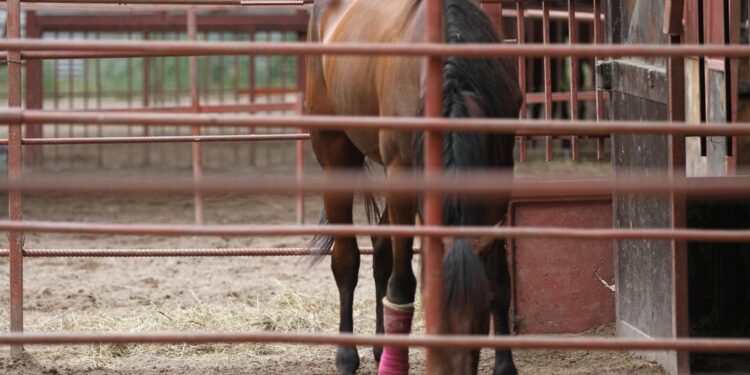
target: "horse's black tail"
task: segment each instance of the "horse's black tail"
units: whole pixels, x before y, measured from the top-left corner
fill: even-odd
[[[479,116],[494,118],[517,116],[520,100],[512,62],[493,58],[478,58],[448,57],[443,60],[443,116],[450,118],[465,118]],[[489,328],[490,292],[484,267],[478,255],[466,239],[454,238],[451,247],[446,249],[446,255],[443,261],[443,288],[444,328],[447,334],[486,334]],[[445,173],[459,176],[469,171],[501,167],[512,168],[513,134],[484,134],[450,131],[444,133],[444,147],[443,158]],[[500,43],[492,23],[474,2],[463,0],[445,0],[445,39],[447,43]],[[447,195],[444,204],[443,224],[453,226],[486,225],[487,207],[483,202],[468,198]],[[450,368],[457,373],[477,373],[478,351],[465,351],[465,355],[454,355],[446,356]],[[417,162],[422,166],[423,142],[421,134],[417,136],[418,142]]]
[[[334,237],[326,235],[316,235],[307,243],[306,247],[310,252],[310,259],[309,263],[311,267],[321,262],[323,258],[330,254],[334,243]],[[327,225],[329,221],[324,207],[321,207],[320,215],[318,225]]]
[[[321,262],[323,258],[331,254],[331,251],[334,244],[334,236],[316,235],[307,243],[306,247],[310,252],[310,266],[314,266]],[[379,222],[381,213],[379,205],[376,196],[370,193],[363,193],[362,196],[364,201],[367,219],[370,224]],[[319,220],[319,225],[325,225],[330,224],[324,206],[321,209]]]

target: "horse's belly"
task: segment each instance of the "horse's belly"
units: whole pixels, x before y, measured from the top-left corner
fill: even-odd
[[[345,131],[346,135],[351,141],[363,154],[377,163],[382,164],[382,159],[379,148],[379,131]]]

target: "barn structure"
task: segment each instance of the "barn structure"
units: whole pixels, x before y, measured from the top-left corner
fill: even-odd
[[[750,337],[750,250],[747,243],[715,244],[664,239],[575,240],[519,237],[511,240],[508,248],[513,286],[513,329],[515,333],[578,333],[602,324],[616,322],[618,336],[627,338]],[[548,183],[558,191],[541,197],[516,193],[508,215],[511,227],[615,228],[620,229],[655,228],[750,229],[750,206],[746,201],[715,201],[671,191],[660,195],[620,192],[568,197],[566,186],[584,183],[604,185],[619,178],[642,174],[673,179],[745,183],[750,169],[750,141],[734,135],[691,137],[635,134],[593,135],[518,136],[519,175],[533,177],[535,168],[554,171],[559,165],[576,165],[565,172],[581,175],[574,180],[557,175]],[[32,110],[93,111],[107,113],[239,113],[280,116],[300,113],[304,78],[303,59],[296,56],[263,56],[254,54],[198,57],[123,56],[104,52],[83,56],[81,52],[36,50],[25,53],[23,109]],[[747,123],[750,119],[750,57],[732,58],[712,56],[608,57],[604,53],[597,57],[519,57],[519,81],[525,96],[521,119],[622,121],[710,123]],[[64,123],[32,122],[25,124],[23,164],[30,172],[135,169],[154,164],[164,168],[191,169],[198,180],[206,168],[219,170],[263,166],[289,167],[301,176],[305,165],[313,164],[305,150],[306,133],[270,127],[226,127],[216,131],[196,126],[147,126],[130,122],[118,128],[72,121]],[[706,45],[713,46],[748,44],[748,0],[585,0],[553,1],[487,0],[481,2],[508,44]],[[23,2],[25,38],[105,40],[109,39],[295,42],[305,40],[308,10],[293,7],[310,1],[252,2],[271,7],[260,11],[238,10],[236,5],[189,5],[72,6],[61,0],[57,4]],[[685,351],[639,351],[642,356],[659,362],[669,373],[680,374],[728,369],[750,371],[748,355],[689,354]],[[199,142],[158,146],[124,139],[189,136],[204,138]],[[126,158],[115,158],[103,142],[79,145],[97,137],[122,142]],[[12,91],[12,48],[6,47],[9,107],[22,106]],[[236,142],[260,136],[268,141],[287,142],[278,147],[242,146]],[[123,74],[123,85],[108,88],[104,76]],[[202,223],[203,199],[195,193],[195,221]],[[204,165],[204,154],[213,152],[221,156],[215,165]],[[304,212],[303,197],[298,206],[300,222]],[[13,243],[5,254],[13,255]]]
[[[749,266],[745,244],[728,245],[722,250],[696,243],[653,241],[616,241],[615,248],[618,334],[626,337],[709,336],[735,329],[733,335],[748,336],[747,326],[734,314],[746,314],[749,299],[746,288],[734,285],[748,285],[747,270]],[[740,83],[748,81],[747,70],[740,76],[740,65],[747,66],[747,60],[705,57],[690,57],[685,59],[643,58],[611,59],[598,67],[604,84],[611,93],[611,118],[621,120],[695,122],[740,122],[738,108],[747,104],[741,102]],[[684,8],[674,7],[676,2],[610,1],[608,8],[608,42],[619,44],[738,44],[747,30],[740,25],[747,20],[748,3],[740,1],[684,1]],[[738,178],[738,160],[741,156],[736,137],[711,137],[679,139],[674,137],[618,135],[613,138],[613,164],[615,177],[641,171],[667,174],[680,178]],[[627,194],[613,196],[614,226],[622,228],[645,227],[701,227],[748,228],[748,206],[742,202],[723,206],[726,210],[710,209],[715,202],[707,202],[676,195],[660,197]],[[678,353],[643,353],[659,362],[671,373],[685,372],[691,367],[705,371],[717,370],[706,363],[701,356]],[[733,219],[722,220],[724,215]]]

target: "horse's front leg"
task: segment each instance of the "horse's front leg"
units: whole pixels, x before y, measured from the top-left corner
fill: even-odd
[[[510,335],[509,319],[509,315],[511,291],[510,278],[504,240],[495,240],[492,244],[488,254],[485,260],[485,270],[490,283],[491,301],[491,308],[494,326],[494,335]],[[513,375],[517,374],[517,370],[514,364],[511,351],[507,349],[497,349],[495,352],[495,362],[493,371],[493,375]]]
[[[414,313],[414,301],[416,289],[416,279],[412,268],[413,248],[413,237],[391,237],[393,248],[393,265],[386,292],[386,297],[383,301],[384,323],[385,334],[408,334],[411,330],[411,325]],[[399,375],[408,374],[409,365],[408,348],[396,348],[385,346],[379,366],[379,375]],[[413,197],[388,198],[388,214],[390,223],[394,225],[414,225],[415,205]]]

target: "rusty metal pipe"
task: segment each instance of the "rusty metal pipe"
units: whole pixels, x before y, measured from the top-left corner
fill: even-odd
[[[570,22],[569,12],[557,10],[549,10],[549,19],[556,21],[565,21]],[[573,18],[576,22],[586,22],[588,23],[593,22],[594,18],[593,12],[586,12],[576,11]],[[526,9],[523,14],[526,19],[539,19],[543,18],[543,11],[536,9]],[[516,18],[518,14],[517,10],[508,9],[504,9],[502,13],[504,17],[509,17]],[[492,1],[483,0],[482,3],[492,3]]]
[[[525,56],[518,56],[518,81],[523,100],[519,110],[519,119],[525,119],[527,115],[527,108],[531,94],[528,92],[526,67],[527,69],[527,60]],[[524,2],[516,2],[516,45],[526,45],[525,23],[526,23]],[[527,162],[527,139],[522,136],[518,139],[519,147],[519,158],[522,163]],[[544,101],[544,95],[536,93],[540,101]]]
[[[306,157],[305,156],[305,144],[301,138],[295,142],[295,172],[297,181],[301,183],[304,178]],[[305,220],[305,194],[300,192],[297,196],[297,224],[304,224]],[[304,114],[304,93],[299,92],[297,98],[297,114],[302,115]],[[297,69],[302,69],[301,59],[298,59]],[[301,133],[303,129],[297,129],[297,132]],[[309,133],[307,138],[309,140]]]
[[[208,248],[204,249],[24,249],[24,256],[27,257],[254,257],[287,256],[305,256],[311,254],[311,249],[307,248]],[[362,247],[359,252],[364,255],[372,255],[373,251],[372,247]],[[0,257],[8,257],[8,249],[0,249]],[[414,249],[416,253],[420,249]]]
[[[324,176],[308,176],[301,178],[278,175],[254,180],[218,174],[198,184],[185,183],[180,176],[164,177],[147,177],[140,179],[104,178],[88,174],[57,176],[29,176],[14,185],[16,189],[26,193],[40,194],[59,193],[92,194],[189,194],[195,189],[209,195],[232,194],[272,194],[276,195],[315,194],[326,192],[343,193],[422,194],[431,192],[491,198],[511,194],[514,199],[578,199],[592,197],[606,197],[613,193],[629,193],[658,194],[673,191],[695,197],[712,197],[726,199],[733,199],[750,196],[750,178],[740,177],[673,179],[666,176],[657,177],[640,174],[614,179],[594,179],[590,177],[562,176],[541,179],[525,178],[514,179],[509,173],[479,173],[462,174],[460,180],[450,175],[436,174],[427,178],[409,175],[395,175],[385,179],[373,179],[361,174],[351,173],[335,173]],[[0,192],[6,192],[10,189],[7,179],[0,179]],[[560,185],[566,188],[550,191],[549,185]],[[464,184],[469,179],[473,184]]]
[[[425,244],[423,280],[424,284],[423,293],[425,321],[425,329],[428,334],[442,334],[442,283],[442,262],[444,251],[441,237],[422,237]],[[425,118],[443,118],[443,61],[441,57],[433,56],[427,59],[427,78],[425,82]],[[442,173],[443,167],[443,133],[435,130],[426,130],[424,136],[424,153],[425,167],[424,176],[428,178]],[[444,24],[444,5],[443,0],[429,0],[426,4],[426,42],[436,44],[442,44],[444,40],[445,29]],[[442,195],[438,192],[427,193],[424,199],[425,221],[426,226],[437,226],[442,224],[443,214],[443,204]],[[428,374],[441,373],[439,353],[433,350],[427,350],[426,357],[426,370]]]
[[[19,231],[10,231],[8,235],[9,249],[9,278],[10,332],[23,332],[24,328],[23,303],[23,252],[24,234]],[[8,176],[10,187],[8,197],[9,221],[19,221],[23,219],[21,191],[15,188],[16,184],[20,182],[23,174],[22,144],[23,122],[19,121],[9,121],[8,126]],[[9,51],[7,55],[8,95],[8,108],[22,108],[22,76],[20,56],[19,51]],[[21,20],[20,0],[8,0],[6,31],[8,38],[20,38]],[[10,352],[12,358],[19,358],[23,352],[23,345],[11,345]]]
[[[682,134],[688,136],[750,135],[750,123],[733,123],[731,127],[721,123],[668,123],[656,121],[643,122],[635,121],[593,121],[490,119],[461,119],[460,121],[443,118],[394,117],[317,116],[252,116],[229,114],[132,113],[100,112],[48,111],[6,109],[0,111],[0,122],[101,124],[110,125],[140,124],[145,126],[170,125],[269,127],[313,129],[340,129],[345,127],[349,129],[368,130],[389,129],[411,131],[423,131],[427,130],[440,132],[454,130],[477,132],[515,133],[519,135],[598,135],[605,136],[615,133],[640,134]]]
[[[191,108],[194,113],[200,113],[201,111],[198,81],[198,76],[197,57],[191,56],[189,59],[189,79],[191,103]],[[198,182],[202,181],[203,175],[203,168],[202,147],[200,142],[191,142],[193,177],[194,182]],[[203,223],[204,217],[204,201],[200,191],[194,190],[194,213],[196,225]],[[187,34],[189,40],[194,41],[197,39],[197,20],[195,10],[189,9],[187,12]],[[191,126],[191,137],[200,137],[203,129],[198,125]]]
[[[203,143],[214,142],[246,142],[269,141],[300,141],[309,140],[309,134],[303,133],[297,134],[264,134],[242,135],[177,136],[160,136],[138,137],[100,137],[78,138],[24,138],[21,144],[28,145],[53,145],[76,144],[123,144],[146,143],[176,143],[199,142]],[[0,145],[7,145],[9,140],[0,138]]]
[[[546,55],[543,59],[543,74],[544,96],[544,108],[545,120],[552,120],[552,89],[551,66],[551,57]],[[549,1],[542,1],[542,12],[543,14],[542,21],[543,45],[551,45],[550,36]],[[553,161],[553,144],[551,136],[545,136],[545,158],[547,162]]]
[[[140,13],[163,12],[172,12],[185,11],[189,7],[197,11],[222,11],[235,10],[246,8],[246,5],[241,5],[239,0],[230,5],[203,5],[181,4],[166,4],[158,5],[157,2],[150,2],[147,4],[127,4],[119,3],[115,4],[99,3],[101,4],[89,3],[54,2],[50,1],[40,0],[38,2],[22,1],[22,9],[25,11],[33,11],[74,12],[79,12],[94,13],[98,12],[107,13]],[[265,5],[263,6],[252,6],[256,9],[289,9],[289,5]],[[590,20],[593,17],[583,13],[580,16],[582,21]],[[296,9],[304,9],[309,8],[310,3],[303,6],[297,6]],[[0,10],[6,9],[6,5],[0,2]]]
[[[119,13],[173,12],[183,11],[189,6],[198,11],[214,11],[242,9],[248,5],[241,5],[238,0],[232,4],[222,5],[203,5],[181,4],[158,5],[138,4],[121,5],[109,4],[104,0],[101,4],[70,2],[59,2],[40,0],[38,3],[24,1],[21,8],[25,11],[62,11],[96,13],[94,12]],[[579,22],[592,22],[594,17],[592,12],[580,12],[575,12],[575,20]],[[568,16],[565,11],[550,10],[550,19],[557,21],[568,21]],[[542,12],[537,9],[528,9],[525,15],[528,19],[542,18]],[[253,8],[274,9],[289,9],[290,5],[254,5]],[[510,9],[506,9],[501,13],[505,17],[516,17],[517,11]],[[294,8],[303,9],[308,8],[314,1],[308,0],[304,6],[298,5]],[[489,4],[502,2],[503,1],[482,0],[481,3]],[[0,9],[8,8],[4,3],[0,3]],[[156,4],[159,2],[149,2],[149,4]]]
[[[602,14],[602,4],[601,0],[593,0],[593,9],[595,18],[593,23],[594,45],[601,49],[606,48],[604,45],[604,26],[600,19],[600,15]],[[605,90],[596,89],[596,121],[603,121],[605,118],[605,104],[603,94]],[[603,139],[597,139],[597,160],[604,160],[605,145]],[[605,56],[614,56],[609,54],[605,55],[594,55],[594,65],[596,66],[601,58]],[[597,87],[601,87],[598,81],[595,86]],[[677,48],[681,48],[684,46],[672,46]]]
[[[220,5],[224,6],[247,7],[287,7],[292,6],[296,7],[304,5],[313,4],[315,0],[245,0],[243,1],[237,0],[141,0],[23,0],[23,3],[40,3],[63,4],[132,4],[151,5],[183,5],[188,6],[211,5],[216,6]]]
[[[640,239],[727,242],[750,242],[750,230],[707,230],[685,229],[584,229],[541,227],[457,227],[390,225],[377,226],[367,225],[293,225],[289,226],[275,225],[197,225],[161,224],[122,224],[0,220],[0,230],[30,232],[105,235],[197,236],[298,236],[315,235],[348,236],[445,237],[541,238],[604,240]]]
[[[737,58],[750,57],[750,49],[742,45],[684,45],[678,46],[635,44],[629,45],[594,45],[580,44],[572,46],[563,44],[546,45],[532,44],[456,44],[444,45],[437,43],[394,44],[378,43],[337,43],[333,44],[288,42],[260,42],[256,43],[238,42],[135,41],[44,40],[8,38],[0,41],[0,50],[35,51],[108,51],[105,53],[130,52],[138,53],[142,56],[179,56],[256,54],[257,55],[303,55],[320,54],[343,55],[386,55],[443,57],[452,56],[479,57],[516,57],[520,56],[533,57],[588,57],[597,56],[626,57],[630,56],[649,57],[680,57],[699,56]]]
[[[579,78],[579,62],[577,58],[571,56],[570,60],[569,77],[569,104],[570,118],[573,122],[579,118],[579,98],[586,100],[579,90],[578,80]],[[569,45],[574,45],[578,43],[578,23],[574,20],[576,11],[575,10],[576,0],[568,0],[568,21]],[[580,155],[579,145],[577,135],[571,138],[571,159],[578,162]],[[596,92],[593,92],[593,99],[596,100]],[[549,99],[554,100],[554,95]]]
[[[645,339],[601,338],[576,338],[525,336],[484,336],[430,335],[421,336],[389,335],[320,334],[261,332],[239,332],[235,333],[219,332],[202,332],[180,333],[125,333],[111,334],[65,333],[45,334],[37,333],[15,334],[0,334],[0,344],[62,345],[109,344],[141,343],[148,344],[183,344],[230,343],[281,343],[315,345],[363,345],[436,348],[469,349],[485,348],[609,350],[676,350],[702,352],[750,352],[750,339],[718,339],[714,338],[676,339],[653,338]]]
[[[212,105],[200,105],[201,113],[251,113],[262,112],[283,111],[294,110],[295,103],[259,103],[238,104]],[[192,106],[168,106],[164,107],[125,108],[115,108],[99,110],[101,112],[136,113],[148,112],[165,113],[194,113]]]
[[[668,177],[650,177],[640,174],[614,180],[608,179],[575,178],[568,176],[545,179],[514,178],[508,174],[467,173],[457,180],[454,176],[436,175],[429,178],[407,175],[392,176],[388,180],[364,178],[361,174],[337,173],[324,176],[307,176],[301,179],[284,176],[267,176],[263,179],[229,178],[225,175],[214,175],[197,185],[186,183],[179,176],[141,179],[105,178],[85,174],[47,177],[29,176],[14,186],[23,193],[40,194],[155,194],[183,195],[192,193],[196,189],[206,195],[245,194],[265,194],[284,195],[357,192],[364,193],[380,193],[390,195],[413,195],[433,192],[465,196],[484,197],[490,199],[511,194],[514,200],[545,199],[578,199],[596,197],[609,197],[613,193],[661,194],[673,191],[697,198],[739,199],[750,196],[750,177],[697,178],[674,180]],[[7,192],[10,188],[7,180],[0,179],[0,192]],[[550,185],[565,186],[565,189],[549,190]],[[466,184],[465,180],[470,180],[473,184]]]

